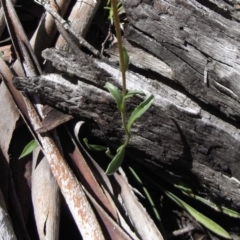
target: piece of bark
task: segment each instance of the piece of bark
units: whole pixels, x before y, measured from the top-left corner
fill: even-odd
[[[123,4],[130,23],[125,32],[127,39],[133,42],[163,61],[170,67],[173,72],[173,78],[168,79],[175,82],[183,87],[192,99],[199,100],[204,103],[213,106],[218,111],[235,120],[239,120],[240,112],[240,88],[239,82],[240,76],[239,72],[240,66],[240,62],[238,57],[240,44],[238,37],[240,24],[236,21],[232,21],[204,6],[195,0],[180,1],[174,0],[169,1],[157,0],[147,3],[141,3],[137,0],[133,1],[123,0]],[[207,78],[207,85],[205,82]]]
[[[42,126],[38,129],[37,130],[38,133],[44,133],[51,130],[55,128],[61,124],[66,122],[72,119],[74,117],[72,116],[64,113],[58,110],[46,105],[45,107],[44,105],[44,111],[47,107],[48,109],[48,113],[46,114],[44,114],[44,118],[42,122],[41,121]]]
[[[139,202],[137,198],[134,194],[129,184],[123,171],[121,170],[120,169],[121,174],[114,174],[114,177],[116,181],[119,185],[119,189],[121,189],[119,193],[126,208],[127,214],[129,215],[137,234],[141,236],[141,239],[149,239],[162,240],[164,239],[153,221],[147,213],[146,215],[146,211],[143,207]],[[138,218],[135,217],[138,216]]]
[[[53,240],[58,240],[59,236],[60,208],[60,198],[59,189],[56,181],[51,171],[49,171],[50,167],[48,162],[45,158],[40,149],[40,147],[36,148],[33,153],[32,174],[32,198],[34,213],[35,218],[39,237],[42,240],[46,239]]]
[[[193,159],[211,166],[207,159],[211,160],[216,163],[213,167],[232,172],[233,176],[238,177],[238,169],[233,167],[237,164],[237,151],[233,152],[234,145],[238,144],[237,139],[237,129],[201,109],[195,105],[195,109],[189,108],[190,99],[185,99],[188,104],[188,108],[180,107],[172,102],[169,102],[157,93],[152,87],[152,92],[155,96],[154,106],[133,126],[131,141],[129,147],[138,149],[154,159],[163,162],[168,163],[169,161],[182,167],[191,167]],[[106,91],[79,81],[76,85],[64,79],[59,75],[48,75],[30,79],[16,78],[14,81],[17,88],[25,91],[38,93],[45,98],[50,104],[94,121],[102,131],[96,129],[92,130],[95,135],[109,141],[110,137],[105,136],[110,129],[117,134],[111,136],[112,143],[119,143],[123,137],[123,131],[121,127],[121,122],[112,97]],[[134,90],[133,87],[140,83],[144,82],[128,73],[129,90]],[[137,103],[129,102],[129,110],[134,108]],[[160,89],[156,82],[153,87]],[[110,69],[113,74],[115,69]],[[221,160],[224,165],[221,167]],[[180,97],[176,101],[180,102]]]

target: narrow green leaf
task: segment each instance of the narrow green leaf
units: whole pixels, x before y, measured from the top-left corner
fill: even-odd
[[[111,152],[109,148],[108,147],[105,153],[110,159],[113,159],[114,157]]]
[[[117,171],[117,170],[121,165],[123,161],[125,154],[125,147],[123,144],[119,149],[119,150],[113,159],[108,166],[106,171],[105,174],[107,175],[111,175],[115,172]]]
[[[161,219],[157,209],[153,200],[150,194],[147,189],[144,185],[142,181],[134,169],[130,167],[128,167],[130,171],[134,177],[136,181],[140,184],[151,206],[152,207],[157,220],[161,223]]]
[[[112,84],[108,82],[107,81],[104,87],[107,88],[110,93],[111,93],[115,100],[119,111],[122,112],[122,96],[117,87]]]
[[[229,216],[234,218],[238,218],[239,220],[240,216],[239,212],[237,212],[233,210],[227,208],[223,206],[218,207],[220,208],[220,212],[221,212]]]
[[[220,212],[233,218],[240,218],[240,214],[237,212],[233,210],[227,208],[223,206],[220,206],[214,203],[209,200],[203,198],[197,195],[193,195],[195,199],[201,202],[215,210],[215,211]],[[189,196],[188,194],[187,196]]]
[[[35,150],[38,146],[38,142],[35,140],[30,141],[27,145],[26,145],[21,154],[19,158],[20,159],[26,156],[34,151],[34,148]]]
[[[89,150],[96,151],[107,151],[108,148],[104,146],[100,145],[89,144],[88,141],[88,139],[86,138],[84,138],[83,141]]]
[[[131,127],[133,123],[147,111],[151,105],[152,105],[154,96],[152,95],[150,95],[150,96],[137,106],[133,112],[132,113],[128,121],[127,128],[128,131],[130,132]]]
[[[123,61],[124,59],[123,67],[120,61],[120,68],[121,72],[126,72],[128,68],[129,64],[129,56],[127,51],[125,47],[123,46],[122,45],[123,55]]]
[[[228,232],[219,225],[192,207],[186,203],[170,192],[166,190],[165,189],[165,194],[174,201],[174,202],[185,210],[192,216],[200,223],[208,229],[213,232],[219,236],[220,236],[227,239],[232,239]]]
[[[142,95],[140,96],[145,96],[145,93],[137,91],[129,91],[124,97],[124,99],[127,99],[132,97],[137,94]]]

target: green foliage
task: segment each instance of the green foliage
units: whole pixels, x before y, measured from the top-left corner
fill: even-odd
[[[19,158],[20,159],[28,155],[34,151],[38,146],[38,142],[35,140],[30,141],[27,145],[26,145],[21,154]]]
[[[151,95],[150,96],[137,106],[133,112],[132,113],[128,121],[127,126],[127,130],[130,132],[131,127],[133,123],[147,111],[152,104],[153,102],[154,97],[155,96]]]
[[[121,165],[123,161],[125,154],[125,147],[126,146],[122,145],[118,148],[117,153],[108,166],[106,171],[105,174],[110,175],[114,173]]]
[[[200,223],[208,229],[218,235],[226,239],[232,239],[228,232],[219,225],[192,207],[185,202],[183,201],[172,193],[166,190],[164,190],[165,194],[171,199],[179,206],[185,210],[186,211]]]
[[[146,187],[144,185],[142,181],[136,172],[133,168],[129,167],[129,169],[132,174],[137,182],[141,185],[145,195],[147,198],[152,208],[157,220],[160,222],[161,222],[161,219],[156,207],[150,194]]]
[[[1,50],[0,53],[0,58],[2,58],[4,54]]]
[[[90,144],[89,145],[88,140],[89,139],[85,138],[83,140],[88,149],[94,151],[106,151],[109,149],[107,147],[99,145]]]
[[[122,48],[123,58],[123,62],[122,64],[120,60],[120,68],[121,72],[126,72],[129,66],[129,56],[127,51],[125,47],[123,45]]]
[[[111,93],[115,100],[117,105],[117,107],[120,113],[121,111],[122,113],[123,108],[122,110],[122,103],[123,99],[121,94],[120,93],[118,88],[112,84],[108,82],[107,82],[104,87],[107,88],[110,93]]]
[[[185,195],[200,202],[205,205],[218,212],[220,212],[230,217],[235,218],[240,218],[240,214],[237,212],[233,210],[229,209],[224,206],[220,206],[210,201],[195,194],[194,193],[192,189],[184,183],[178,179],[177,180],[174,176],[168,175],[163,172],[161,175],[158,175],[165,181],[166,181],[179,190]]]
[[[112,5],[111,0],[108,0],[107,5],[107,6],[103,8],[109,11],[108,15],[108,19],[110,22],[112,26],[113,24],[114,14]],[[122,5],[123,4],[119,3],[117,5],[118,12],[122,9]]]
[[[194,199],[199,201],[204,204],[216,211],[219,212],[220,212],[230,217],[235,218],[240,218],[240,214],[237,212],[233,210],[227,208],[223,206],[220,206],[212,202],[211,201],[194,194],[189,192],[182,191],[182,193],[189,197],[194,198]]]
[[[118,88],[111,83],[107,82],[104,87],[108,90],[115,100],[117,108],[121,115],[122,123],[126,136],[124,143],[119,147],[115,156],[112,156],[109,149],[105,147],[96,145],[89,145],[87,139],[84,139],[85,144],[90,150],[101,151],[105,151],[106,153],[112,160],[108,166],[105,174],[109,175],[113,174],[121,165],[124,159],[125,154],[125,150],[129,142],[130,138],[130,131],[133,123],[147,111],[153,102],[153,95],[151,95],[145,100],[141,103],[135,109],[132,113],[127,123],[126,120],[126,100],[132,97],[137,94],[144,96],[146,95],[142,92],[136,91],[131,91],[127,93],[125,72],[127,71],[129,64],[129,56],[126,48],[122,45],[121,36],[120,25],[118,16],[118,12],[121,8],[121,4],[116,4],[116,1],[112,0],[109,0],[105,9],[109,9],[109,18],[112,24],[113,22],[113,16],[115,20],[116,35],[117,35],[119,54],[120,70],[122,74],[122,95]]]
[[[132,124],[147,111],[150,106],[152,105],[153,101],[153,95],[150,95],[150,96],[137,106],[132,113],[128,121],[127,125],[124,126],[124,122],[123,124],[126,134],[126,139],[124,143],[118,148],[116,156],[113,159],[110,163],[105,173],[109,175],[113,174],[121,165],[124,158],[125,153],[125,149],[129,142],[130,138],[130,132]],[[106,83],[105,87],[107,88],[112,95],[116,102],[119,111],[122,115],[125,114],[125,109],[124,102],[126,98],[122,97],[117,87],[110,83]],[[134,91],[129,94],[129,97],[131,97],[140,92]]]
[[[137,95],[145,96],[145,93],[137,91],[129,91],[124,97],[125,100],[129,98],[134,97],[132,96],[139,94]]]
[[[165,193],[167,197],[168,197],[172,200],[180,207],[186,211],[201,224],[206,228],[211,231],[217,235],[222,237],[226,239],[232,239],[228,232],[215,222],[195,209],[191,206],[182,200],[171,192],[167,190],[160,185],[158,184],[149,177],[144,174],[144,177],[154,186],[158,188]],[[181,182],[173,176],[165,174],[167,173],[162,172],[160,172],[162,173],[158,175],[164,180],[165,180],[170,183],[175,187],[185,193],[185,195],[189,196],[194,199],[198,200],[200,200],[196,198],[197,196],[193,194],[192,189],[182,183],[178,183]],[[227,213],[232,213],[235,217],[240,215],[236,212],[231,210]],[[207,202],[206,198],[204,200]],[[224,213],[223,210],[222,213]]]

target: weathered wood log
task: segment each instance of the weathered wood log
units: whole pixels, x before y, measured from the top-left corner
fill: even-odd
[[[147,79],[142,76],[128,72],[128,90],[142,90],[147,94],[153,93],[155,97],[154,104],[145,115],[141,117],[137,123],[133,125],[131,142],[128,149],[135,152],[137,157],[142,158],[142,156],[153,161],[175,165],[183,169],[191,169],[197,173],[201,162],[210,167],[231,173],[230,167],[237,164],[236,153],[232,154],[233,145],[238,143],[234,136],[234,131],[238,130],[229,124],[224,122],[203,110],[196,104],[181,93],[159,82]],[[75,78],[67,77],[67,79],[60,75],[52,74],[29,79],[25,78],[16,78],[14,82],[17,88],[24,91],[41,95],[48,103],[64,110],[70,113],[75,114],[88,119],[92,122],[91,131],[92,135],[113,145],[118,146],[122,140],[123,142],[124,132],[121,125],[121,120],[113,99],[109,93],[102,88],[107,80],[119,85],[119,78],[113,78],[120,74],[118,70],[112,66],[100,61],[84,56],[84,60],[83,71],[76,71],[77,65],[80,70],[82,65],[68,59],[60,61],[63,58],[57,51],[48,51],[48,57],[52,55],[61,68],[66,66],[71,73],[70,66],[75,68],[75,73],[79,75],[80,79],[85,79],[86,83]],[[134,108],[139,100],[137,99],[128,102],[128,114]],[[232,171],[233,176],[237,177],[237,168],[236,171]],[[87,66],[91,66],[89,72]],[[216,165],[211,164],[212,160]],[[86,66],[86,61],[90,62]],[[95,66],[98,64],[102,68]]]
[[[122,0],[130,23],[124,33],[129,42],[125,42],[131,59],[130,71],[127,72],[127,90],[141,90],[147,95],[153,94],[155,98],[153,106],[133,125],[131,140],[127,152],[134,152],[136,157],[158,163],[168,164],[184,170],[190,170],[199,178],[200,182],[221,197],[232,201],[233,205],[239,207],[239,182],[235,179],[240,179],[240,165],[239,158],[240,132],[239,128],[240,106],[239,102],[240,90],[239,84],[240,79],[239,70],[239,42],[240,24],[233,19],[238,18],[238,14],[233,7],[228,11],[229,19],[221,12],[222,7],[210,9],[193,0],[178,1],[174,0],[136,1]],[[53,61],[53,65],[63,71],[73,74],[79,78],[70,78],[69,76],[49,75],[31,79],[18,78],[14,80],[16,87],[22,91],[37,93],[45,98],[48,103],[71,113],[76,114],[89,120],[91,134],[113,146],[118,146],[123,139],[124,135],[119,114],[113,99],[104,88],[104,84],[108,81],[120,86],[120,73],[115,65],[109,62],[91,58],[84,54],[79,57],[83,59],[79,63],[57,51],[48,50],[43,53],[44,58]],[[128,115],[141,99],[137,97],[128,102]],[[116,52],[113,48],[109,53],[114,63]],[[231,179],[221,173],[235,177]]]
[[[239,40],[239,23],[226,17],[224,14],[220,15],[221,11],[217,9],[210,9],[195,0],[180,1],[176,0],[165,1],[161,0],[149,1],[144,2],[137,0],[132,1],[124,0],[124,4],[130,25],[125,32],[127,39],[139,45],[167,64],[172,71],[172,77],[168,79],[180,84],[189,93],[189,97],[197,99],[204,103],[214,106],[217,110],[225,114],[226,116],[235,120],[239,120],[240,109],[239,100],[240,88],[239,83],[240,75],[239,71],[240,67],[239,50],[240,45]],[[232,6],[224,2],[226,9]],[[212,1],[203,1],[209,6]]]

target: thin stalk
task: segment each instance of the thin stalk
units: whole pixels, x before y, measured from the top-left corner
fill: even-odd
[[[126,101],[124,97],[126,94],[126,79],[125,70],[123,69],[124,63],[123,49],[122,42],[121,32],[117,6],[117,1],[115,0],[111,0],[111,2],[113,10],[114,20],[116,33],[118,45],[119,56],[120,66],[122,66],[121,72],[122,76],[122,94],[123,98],[121,115],[123,126],[127,137],[125,141],[124,145],[127,146],[130,138],[130,133],[127,129],[126,118]]]
[[[124,59],[123,52],[122,41],[120,25],[119,16],[118,17],[117,1],[115,0],[111,0],[112,8],[113,8],[114,20],[115,27],[117,39],[118,44],[119,58],[121,67],[122,66],[124,66]],[[122,92],[123,98],[126,94],[126,82],[125,71],[121,71],[122,75]]]

